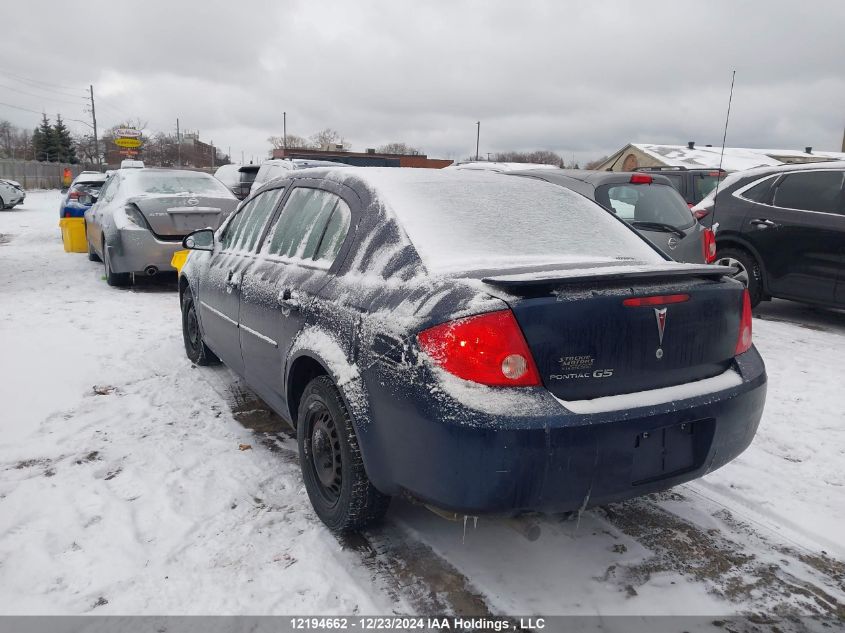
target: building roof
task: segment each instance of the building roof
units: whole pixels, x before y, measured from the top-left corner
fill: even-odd
[[[845,153],[839,152],[815,151],[808,153],[804,151],[783,149],[762,149],[731,147],[725,147],[722,168],[728,171],[737,171],[762,166],[776,166],[782,164],[812,162],[827,160],[845,160]],[[668,166],[704,169],[714,169],[720,166],[721,146],[695,146],[692,150],[686,145],[671,145],[644,143],[631,143],[614,155],[624,154],[628,148],[633,147]]]

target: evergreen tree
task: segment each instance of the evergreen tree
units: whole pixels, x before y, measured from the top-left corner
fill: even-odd
[[[33,134],[33,147],[36,160],[55,162],[57,159],[57,147],[55,142],[53,129],[45,113],[43,116],[40,126],[36,128]]]
[[[53,136],[56,149],[56,157],[59,162],[65,162],[74,164],[78,162],[74,142],[68,129],[63,122],[61,116],[57,115],[56,122],[53,127]]]

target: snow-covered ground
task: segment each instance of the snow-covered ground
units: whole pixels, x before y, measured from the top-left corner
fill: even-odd
[[[755,442],[738,460],[703,479],[657,495],[584,512],[580,517],[559,516],[452,523],[404,501],[395,501],[384,526],[363,536],[337,538],[324,529],[311,510],[299,475],[295,445],[272,414],[225,368],[192,368],[183,353],[174,281],[147,283],[128,291],[106,286],[101,265],[62,250],[57,222],[58,192],[29,193],[25,205],[0,216],[0,613],[241,614],[319,613],[609,614],[707,614],[767,613],[845,615],[845,388],[845,314],[779,301],[757,309],[753,336],[766,361],[770,378],[767,408]]]

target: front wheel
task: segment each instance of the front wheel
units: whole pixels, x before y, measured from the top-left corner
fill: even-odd
[[[381,520],[386,512],[391,498],[379,492],[371,483],[366,473],[350,415],[337,388],[329,377],[324,375],[314,379],[306,387],[301,400],[298,414],[297,435],[301,469],[307,493],[317,515],[331,530],[341,533],[359,531]]]
[[[196,311],[196,305],[190,290],[186,288],[182,300],[182,321],[183,337],[186,354],[191,361],[197,365],[204,366],[219,364],[220,360],[204,343]]]
[[[734,267],[737,271],[731,276],[743,284],[749,291],[751,306],[755,307],[762,299],[763,291],[761,269],[755,257],[743,249],[727,248],[717,251],[715,264]]]

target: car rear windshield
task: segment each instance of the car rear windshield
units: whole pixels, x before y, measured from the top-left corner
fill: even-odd
[[[369,168],[362,172],[386,207],[396,215],[429,271],[444,274],[551,264],[564,267],[623,261],[660,262],[664,260],[637,233],[627,228],[594,202],[565,188],[538,180],[479,171],[455,170],[410,174],[398,169]],[[431,170],[411,170],[415,172],[427,172]]]
[[[666,224],[679,229],[685,229],[694,225],[694,219],[687,204],[674,187],[658,183],[648,184],[627,183],[623,182],[605,185],[597,187],[595,197],[599,203],[615,212],[618,217],[630,223],[643,222]]]
[[[693,178],[693,198],[696,203],[707,197],[715,188],[720,179],[719,171],[714,173],[700,174],[696,174]],[[725,174],[721,174],[721,178],[725,179]]]
[[[219,181],[209,175],[198,172],[139,171],[126,176],[128,184],[128,190],[134,193],[161,193],[166,194],[189,193],[205,195],[218,195],[226,197],[231,197],[229,190]]]

